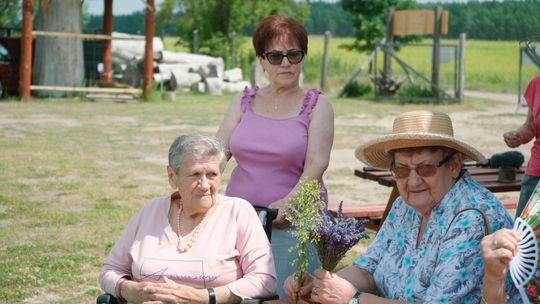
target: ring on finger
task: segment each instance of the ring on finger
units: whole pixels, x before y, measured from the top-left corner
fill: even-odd
[[[317,294],[319,290],[319,288],[318,287],[314,287],[313,289],[313,293]]]
[[[491,241],[490,246],[493,250],[497,249],[497,247],[499,243],[497,240],[498,239],[493,238]]]

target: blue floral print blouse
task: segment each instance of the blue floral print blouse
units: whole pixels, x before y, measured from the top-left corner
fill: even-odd
[[[416,248],[417,239],[422,220],[422,215],[405,203],[401,197],[397,198],[382,227],[366,251],[353,265],[365,269],[373,275],[377,287],[385,298],[421,303],[480,303],[483,273],[483,263],[479,243],[486,234],[482,216],[477,210],[460,211],[467,208],[478,208],[487,216],[492,233],[501,228],[512,228],[512,219],[497,198],[488,190],[473,180],[469,173],[465,172],[433,210],[418,247]]]

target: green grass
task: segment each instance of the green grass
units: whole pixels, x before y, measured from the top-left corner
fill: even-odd
[[[35,99],[30,102],[1,102],[0,107],[0,223],[0,267],[5,274],[0,280],[0,302],[7,303],[42,301],[60,303],[91,303],[100,292],[97,280],[103,260],[133,214],[153,197],[170,193],[165,170],[168,148],[173,139],[181,133],[194,132],[210,135],[214,134],[231,99],[231,94],[219,97],[194,94],[179,94],[176,100],[167,102],[157,99],[147,103],[88,102],[80,99]],[[389,102],[374,102],[365,100],[332,98],[336,119],[335,149],[353,149],[360,139],[360,135],[382,133],[377,126],[361,127],[356,122],[366,117],[378,119],[387,118],[405,110],[425,108],[417,105],[402,106]],[[484,111],[495,103],[482,100],[468,100],[463,104],[438,106],[437,109],[448,112],[475,110]],[[330,193],[355,193],[354,183],[343,184],[335,183],[328,186]],[[339,178],[350,180],[352,174],[350,170],[339,168],[327,174],[329,181]],[[224,176],[225,183],[234,164],[229,164]],[[356,256],[353,251],[346,261],[350,261]]]

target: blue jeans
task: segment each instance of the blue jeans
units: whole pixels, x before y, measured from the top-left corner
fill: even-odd
[[[524,175],[521,185],[520,195],[515,217],[519,217],[521,214],[538,183],[540,181],[540,177],[536,176],[534,176]]]
[[[283,229],[272,228],[272,233],[271,246],[276,268],[278,283],[278,287],[277,291],[280,299],[285,299],[286,295],[283,288],[284,283],[287,277],[293,274],[295,270],[291,263],[297,257],[297,253],[294,251],[289,253],[288,249],[297,243],[297,239],[293,238],[290,233],[291,228]],[[315,248],[310,243],[309,251],[312,258],[309,263],[307,271],[311,274],[313,274],[314,270],[320,267],[320,265]]]

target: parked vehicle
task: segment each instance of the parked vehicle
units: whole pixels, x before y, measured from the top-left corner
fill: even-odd
[[[0,98],[4,97],[10,94],[17,95],[19,88],[19,74],[20,40],[13,38],[0,38]]]

